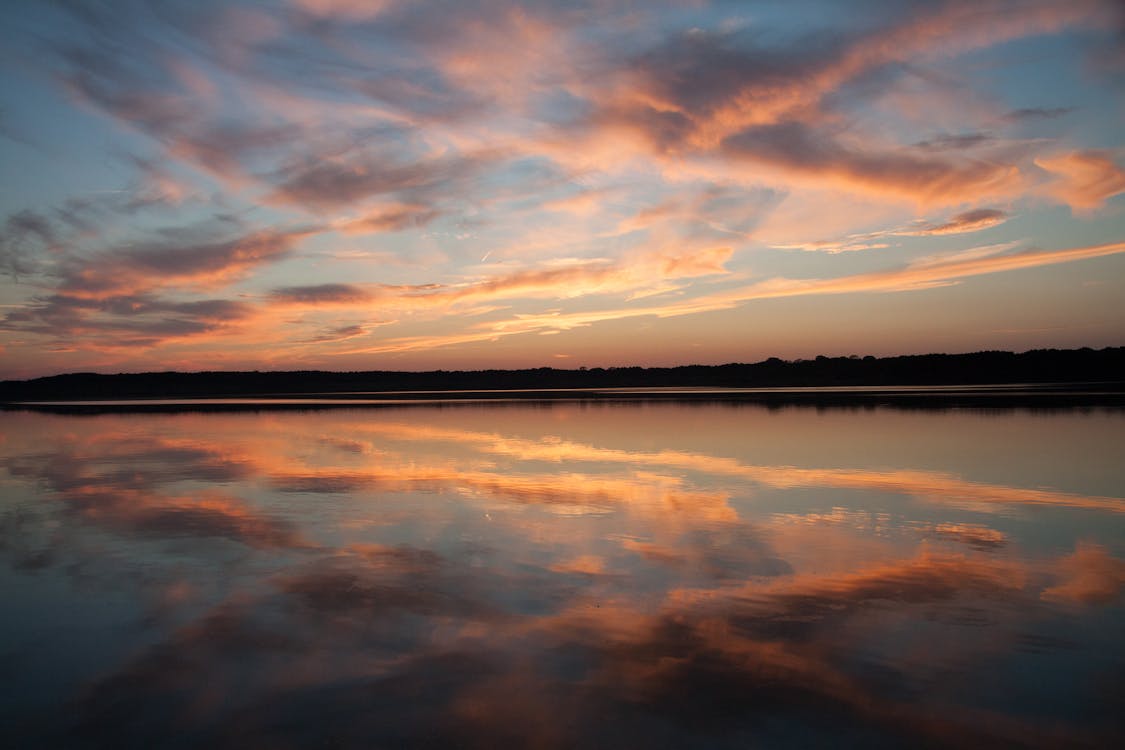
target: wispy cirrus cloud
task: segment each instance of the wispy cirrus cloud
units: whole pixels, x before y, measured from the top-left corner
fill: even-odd
[[[468,329],[444,336],[387,338],[375,346],[358,348],[339,353],[346,354],[411,351],[438,346],[487,341],[499,337],[555,330],[571,330],[601,322],[642,316],[673,317],[734,308],[754,300],[820,295],[903,292],[952,285],[963,279],[982,275],[1110,256],[1125,253],[1125,242],[1048,251],[1025,251],[1016,253],[998,254],[1010,246],[989,246],[987,251],[956,254],[950,258],[930,258],[899,268],[834,278],[801,279],[773,278],[735,289],[696,296],[691,299],[647,306],[641,305],[567,313],[555,311],[523,314],[507,319],[476,324]]]
[[[389,157],[379,158],[363,153],[350,154],[333,160],[314,158],[287,166],[279,172],[277,189],[272,195],[272,200],[315,208],[327,208],[349,206],[370,198],[392,196],[406,200],[423,198],[434,199],[436,194],[463,191],[465,183],[502,156],[494,151],[451,156],[424,157],[404,163]],[[401,219],[397,221],[392,216],[387,228],[402,227]],[[376,219],[368,228],[376,228],[380,222]]]
[[[921,235],[925,236],[959,234],[979,231],[996,226],[1005,222],[1008,218],[1007,213],[999,209],[987,208],[982,208],[960,213],[941,223],[924,224],[919,227],[893,232],[900,235]]]
[[[328,283],[317,285],[279,288],[272,291],[268,298],[271,303],[286,305],[353,307],[357,306],[446,307],[456,303],[543,297],[561,299],[600,294],[637,292],[650,289],[656,281],[673,283],[677,280],[729,273],[724,266],[732,252],[730,247],[709,247],[691,250],[644,253],[620,262],[603,259],[573,260],[548,268],[526,269],[454,284],[405,285]]]

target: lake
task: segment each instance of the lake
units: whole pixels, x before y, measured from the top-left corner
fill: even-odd
[[[303,748],[308,747],[1110,747],[1125,739],[1125,409],[973,409],[823,408],[706,401],[622,402],[606,400],[192,412],[60,414],[28,410],[0,411],[0,678],[0,743],[7,747]]]

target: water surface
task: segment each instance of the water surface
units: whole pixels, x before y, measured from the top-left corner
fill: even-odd
[[[0,738],[8,747],[690,747],[1113,746],[1125,737],[1125,412],[1118,410],[943,410],[772,408],[752,404],[603,402],[288,411],[71,415],[9,410],[0,420],[0,678]]]

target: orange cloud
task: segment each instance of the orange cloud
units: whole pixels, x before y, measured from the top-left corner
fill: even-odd
[[[900,235],[915,235],[919,236],[959,234],[980,231],[1004,223],[1008,217],[1005,212],[997,209],[982,208],[960,213],[943,223],[927,224],[913,228],[895,231],[891,234]]]
[[[333,225],[335,229],[345,234],[361,234],[402,231],[426,226],[442,215],[441,211],[433,207],[422,204],[394,204],[377,208],[358,219],[344,219]]]
[[[409,309],[446,307],[457,303],[540,297],[570,298],[596,294],[631,292],[651,292],[653,286],[679,279],[727,273],[724,264],[733,253],[730,247],[709,247],[696,250],[672,250],[645,252],[617,262],[598,259],[573,261],[557,267],[523,270],[459,284],[434,284],[411,286],[343,284],[339,283],[279,288],[270,293],[269,302],[282,305],[356,307],[367,309]]]
[[[1059,561],[1058,567],[1061,571],[1062,582],[1043,591],[1042,598],[1069,601],[1085,604],[1107,604],[1116,601],[1125,589],[1125,562],[1108,554],[1104,547],[1089,543],[1080,543],[1073,554]]]
[[[665,470],[689,470],[755,482],[779,488],[822,486],[904,494],[936,502],[986,509],[991,505],[1038,505],[1096,509],[1106,512],[1125,513],[1125,500],[1113,497],[1087,496],[1049,490],[1014,487],[969,481],[948,473],[914,470],[827,469],[748,465],[729,458],[675,451],[643,452],[608,449],[563,440],[537,441],[505,437],[495,433],[421,427],[396,424],[369,427],[371,433],[419,441],[441,440],[473,445],[483,452],[513,457],[525,461],[546,461],[571,464],[577,462],[625,464]],[[952,535],[957,529],[943,529]],[[941,534],[944,530],[935,528],[935,533]],[[972,530],[960,529],[967,534]]]
[[[775,278],[737,289],[706,294],[694,298],[657,305],[615,308],[573,313],[554,312],[521,314],[506,320],[476,324],[475,330],[441,336],[390,338],[376,346],[353,349],[339,354],[411,351],[455,344],[489,340],[498,337],[554,330],[568,330],[601,322],[643,316],[672,317],[732,308],[753,300],[825,294],[878,293],[910,291],[950,285],[964,278],[1115,255],[1125,252],[1125,242],[1083,247],[981,256],[976,252],[965,255],[954,254],[947,259],[930,257],[921,262],[898,268],[830,279],[801,279]],[[1000,246],[990,246],[989,254]]]
[[[1053,157],[1043,157],[1035,160],[1036,165],[1055,175],[1055,180],[1046,186],[1046,191],[1062,202],[1076,209],[1090,211],[1099,207],[1108,199],[1125,191],[1125,170],[1117,164],[1107,151],[1077,151]]]

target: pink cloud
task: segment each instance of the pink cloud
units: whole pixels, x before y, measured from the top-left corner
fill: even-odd
[[[1108,554],[1106,550],[1098,544],[1080,543],[1073,554],[1059,561],[1058,567],[1061,571],[1061,581],[1056,585],[1044,591],[1042,596],[1047,599],[1067,600],[1083,604],[1108,604],[1117,600],[1125,589],[1125,562]]]
[[[1056,177],[1045,188],[1049,194],[1073,208],[1083,211],[1090,211],[1099,207],[1108,199],[1125,192],[1125,170],[1115,162],[1110,153],[1103,151],[1076,151],[1060,155],[1035,159],[1035,163]]]

